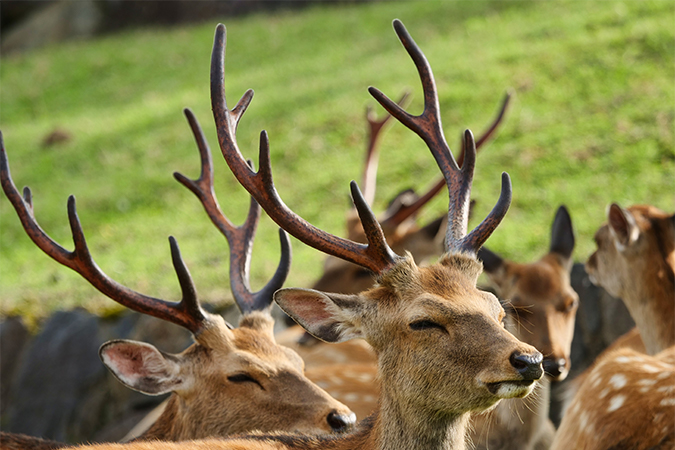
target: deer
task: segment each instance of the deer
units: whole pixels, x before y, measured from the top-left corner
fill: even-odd
[[[192,180],[177,172],[173,176],[198,197],[212,222],[225,237],[230,247],[230,286],[237,305],[242,313],[238,328],[226,323],[222,316],[205,311],[202,307],[190,274],[182,258],[176,239],[169,237],[172,261],[182,292],[181,302],[173,303],[136,292],[118,283],[106,275],[92,259],[76,209],[75,196],[68,198],[68,215],[75,247],[72,252],[66,250],[48,236],[39,226],[34,215],[31,190],[26,186],[21,195],[12,180],[4,142],[0,132],[0,176],[3,190],[14,207],[27,234],[42,251],[61,264],[74,270],[106,296],[132,310],[180,325],[191,332],[195,342],[181,354],[167,354],[146,343],[127,340],[113,340],[102,345],[99,353],[104,364],[121,383],[130,388],[149,395],[171,393],[161,416],[138,440],[180,440],[222,436],[255,430],[264,431],[280,430],[313,433],[343,432],[355,424],[354,413],[304,376],[303,360],[292,350],[277,344],[273,334],[274,321],[271,315],[273,293],[282,286],[290,270],[291,250],[288,235],[280,229],[281,258],[275,274],[261,290],[254,293],[249,286],[249,271],[253,241],[261,213],[260,207],[252,198],[245,224],[236,227],[223,213],[214,194],[211,151],[193,113],[186,108],[185,113],[197,143],[201,159],[201,173],[198,179]],[[5,436],[7,442],[19,439]]]
[[[546,375],[539,383],[533,396],[523,399],[505,400],[488,412],[473,416],[472,440],[477,449],[523,449],[548,448],[553,440],[555,428],[549,418],[550,382],[565,380],[570,368],[570,353],[579,298],[570,283],[570,276],[575,239],[571,218],[565,205],[558,208],[552,224],[549,252],[537,261],[525,265],[505,259],[483,246],[477,256],[482,260],[485,272],[505,308],[507,328],[519,339],[532,345],[544,354],[543,367]]]
[[[370,346],[360,338],[337,344],[327,344],[315,338],[291,321],[292,326],[276,337],[279,342],[296,350],[305,362],[307,376],[334,397],[347,405],[361,418],[369,415],[377,407],[378,389],[375,380],[377,371],[376,357]],[[421,227],[413,221],[416,214],[446,186],[442,175],[425,194],[417,195],[413,189],[404,190],[393,199],[379,221],[388,243],[396,253],[408,251],[419,265],[442,253],[445,226],[444,215]],[[347,294],[353,294],[369,289],[374,282],[371,272],[357,265],[329,255],[325,260],[324,273],[313,285],[311,289]],[[389,113],[378,119],[371,106],[367,106],[365,115],[368,126],[368,137],[362,178],[363,194],[368,205],[372,206],[376,190],[376,177],[379,151],[378,144],[381,134],[388,126],[392,117]],[[494,135],[507,110],[512,94],[507,92],[496,117],[476,142],[476,151]],[[347,239],[358,242],[366,242],[366,238],[355,208],[350,208],[346,220]],[[405,92],[396,104],[405,108],[408,103],[409,93]],[[458,166],[463,165],[463,149],[458,156]]]
[[[208,440],[178,443],[148,442],[129,446],[136,449],[376,449],[464,449],[470,413],[492,407],[502,399],[524,397],[530,393],[543,374],[541,353],[531,346],[520,341],[503,327],[504,310],[495,296],[476,287],[477,279],[483,268],[476,253],[505,216],[511,199],[511,185],[509,175],[503,172],[501,193],[494,208],[476,228],[467,233],[469,198],[475,164],[475,142],[469,129],[464,134],[466,152],[463,166],[459,168],[445,140],[441,123],[436,85],[427,59],[399,20],[394,20],[394,30],[416,66],[422,82],[425,100],[422,115],[412,116],[374,87],[368,90],[386,110],[425,141],[445,178],[449,193],[448,224],[445,239],[446,252],[432,265],[420,268],[409,254],[400,257],[390,249],[375,216],[354,181],[350,185],[351,193],[368,241],[362,244],[332,235],[308,223],[284,204],[274,185],[271,170],[269,140],[265,131],[260,134],[259,171],[253,171],[240,152],[236,140],[236,127],[252,99],[253,91],[248,90],[231,110],[227,106],[224,89],[225,25],[219,24],[216,29],[211,64],[211,100],[221,152],[235,177],[279,226],[304,243],[326,253],[358,264],[376,274],[378,284],[363,293],[345,295],[300,288],[279,289],[274,295],[275,302],[311,334],[327,342],[340,342],[355,338],[364,338],[377,354],[380,395],[377,411],[359,423],[353,431],[339,436],[318,436],[277,433],[260,433],[224,440]],[[88,448],[115,449],[126,447],[112,444]]]
[[[635,332],[629,332],[619,345],[614,345],[601,354],[585,375],[564,416],[553,443],[552,449],[592,449],[629,448],[633,449],[672,448],[675,444],[675,215],[669,214],[650,205],[635,205],[625,209],[613,202],[607,210],[607,222],[600,227],[594,237],[597,249],[586,262],[586,269],[593,282],[601,286],[612,295],[622,298],[636,323],[645,353],[641,351]]]

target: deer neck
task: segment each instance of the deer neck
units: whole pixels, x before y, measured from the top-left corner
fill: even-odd
[[[173,441],[177,441],[183,438],[184,430],[179,422],[180,412],[179,398],[176,394],[172,394],[167,403],[163,412],[160,416],[145,433],[133,440],[136,441],[148,441],[152,440]]]
[[[466,446],[466,429],[469,418],[469,413],[453,415],[439,415],[431,412],[423,411],[396,398],[387,388],[383,387],[380,401],[381,406],[373,429],[377,450],[394,450],[398,449],[417,450],[464,450]],[[382,385],[387,385],[384,379]]]
[[[675,302],[674,269],[667,260],[659,260],[657,264],[642,268],[642,276],[633,273],[630,277],[634,279],[639,276],[639,282],[631,283],[626,283],[622,298],[636,323],[649,354],[654,355],[669,347],[675,345]]]

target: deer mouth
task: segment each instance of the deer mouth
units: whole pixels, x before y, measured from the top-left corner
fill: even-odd
[[[490,393],[500,398],[514,398],[527,396],[534,388],[534,380],[510,380],[506,381],[503,381],[484,384]]]

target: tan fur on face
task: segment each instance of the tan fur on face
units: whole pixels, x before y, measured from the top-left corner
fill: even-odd
[[[183,440],[228,435],[256,430],[266,431],[281,430],[317,433],[332,432],[326,418],[332,410],[348,416],[352,412],[304,377],[304,363],[294,351],[276,344],[273,334],[273,320],[267,313],[253,312],[243,317],[238,328],[229,330],[220,316],[213,316],[212,325],[197,336],[197,343],[178,356],[186,379],[193,379],[193,384],[177,388],[163,414],[141,439]],[[244,373],[258,382],[232,382],[227,377]]]
[[[548,359],[565,361],[565,367],[556,381],[564,379],[569,371],[571,346],[574,331],[575,317],[578,304],[578,296],[570,284],[569,266],[562,263],[559,256],[550,253],[531,265],[505,261],[502,269],[489,276],[495,287],[500,298],[508,301],[513,310],[508,319],[509,329],[517,338],[534,346]]]
[[[475,282],[482,268],[481,264],[473,257],[460,254],[442,256],[438,264],[423,268],[417,267],[409,256],[379,280],[379,286],[363,295],[375,299],[372,309],[364,320],[366,337],[379,355],[379,364],[383,390],[389,390],[401,400],[414,404],[424,403],[425,408],[435,409],[444,414],[456,414],[461,411],[486,408],[500,399],[488,391],[485,384],[520,379],[508,360],[513,352],[533,353],[534,349],[517,341],[500,323],[505,313],[494,296],[476,289]],[[447,332],[411,331],[410,323],[423,319],[430,320],[443,326]],[[452,392],[446,390],[445,386],[452,386]],[[448,399],[457,399],[449,403]]]

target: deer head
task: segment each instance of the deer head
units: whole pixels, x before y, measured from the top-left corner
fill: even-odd
[[[276,344],[273,334],[273,320],[269,312],[274,291],[282,286],[290,266],[290,244],[286,234],[280,230],[282,254],[279,266],[274,276],[260,292],[252,293],[248,285],[248,271],[252,244],[261,209],[253,199],[247,219],[242,227],[236,227],[223,215],[213,194],[211,156],[202,133],[192,113],[185,111],[198,143],[202,161],[202,176],[194,182],[179,174],[175,176],[199,197],[212,220],[226,237],[230,245],[230,281],[236,302],[244,314],[237,329],[227,324],[221,316],[207,312],[201,307],[190,275],[182,259],[175,239],[170,237],[171,255],[184,297],[177,304],[140,294],[112,280],[95,264],[89,252],[72,195],[68,201],[68,212],[75,248],[71,253],[51,239],[38,225],[34,216],[30,189],[25,188],[22,197],[11,179],[6,151],[0,134],[0,173],[3,190],[13,205],[28,235],[40,249],[58,262],[76,271],[106,296],[133,310],[175,323],[188,329],[197,341],[181,354],[167,354],[146,343],[118,339],[107,343],[100,348],[101,359],[119,381],[132,389],[151,395],[173,393],[163,414],[141,439],[183,440],[225,435],[255,430],[280,430],[310,432],[345,431],[356,421],[351,411],[308,380],[303,373],[304,363],[294,351]]]
[[[557,211],[551,230],[551,241],[548,253],[534,263],[522,264],[506,260],[484,247],[478,253],[486,272],[506,310],[508,329],[519,339],[532,345],[544,354],[543,366],[548,376],[557,381],[563,380],[567,375],[570,368],[570,354],[575,322],[575,316],[578,305],[578,296],[570,284],[570,272],[572,265],[572,254],[575,242],[571,219],[566,208],[562,205]]]
[[[675,216],[648,205],[637,205],[624,209],[613,203],[607,210],[608,222],[600,227],[595,236],[597,248],[586,263],[586,269],[594,283],[598,284],[615,296],[620,296],[631,313],[648,354],[638,350],[640,343],[634,332],[627,333],[598,357],[591,368],[583,374],[582,381],[564,416],[552,446],[556,450],[571,448],[669,448],[675,443],[675,287]]]
[[[382,393],[374,431],[375,439],[379,448],[439,448],[449,442],[463,443],[467,412],[489,408],[501,399],[526,396],[542,374],[542,355],[531,346],[519,341],[503,327],[504,311],[495,296],[477,289],[476,281],[483,268],[476,254],[504,216],[510,203],[511,187],[508,175],[502,174],[502,192],[496,206],[483,222],[467,235],[469,197],[476,155],[475,142],[469,130],[464,135],[465,157],[460,169],[443,136],[435,83],[428,62],[400,21],[394,21],[394,27],[401,41],[417,66],[424,90],[425,106],[422,115],[413,117],[373,87],[370,92],[390,114],[416,133],[427,143],[443,174],[450,196],[445,242],[446,252],[432,267],[418,267],[410,255],[399,256],[388,246],[381,228],[356,184],[352,181],[351,192],[368,244],[358,243],[331,235],[309,224],[284,204],[273,185],[267,135],[263,130],[260,140],[260,171],[254,172],[242,156],[236,141],[236,126],[253,97],[253,91],[248,90],[232,110],[227,107],[224,92],[224,66],[225,26],[217,26],[211,65],[211,98],[221,151],[235,176],[277,224],[304,243],[336,257],[355,263],[376,274],[377,286],[361,294],[333,294],[307,289],[283,289],[275,292],[275,301],[311,334],[328,343],[363,337],[377,352]]]
[[[675,344],[675,304],[672,299],[675,294],[675,215],[666,213],[652,206],[636,205],[625,209],[614,203],[608,209],[607,215],[608,221],[595,234],[597,249],[590,257],[586,264],[586,269],[594,283],[599,284],[612,295],[622,298],[635,321],[649,353],[655,354]]]

